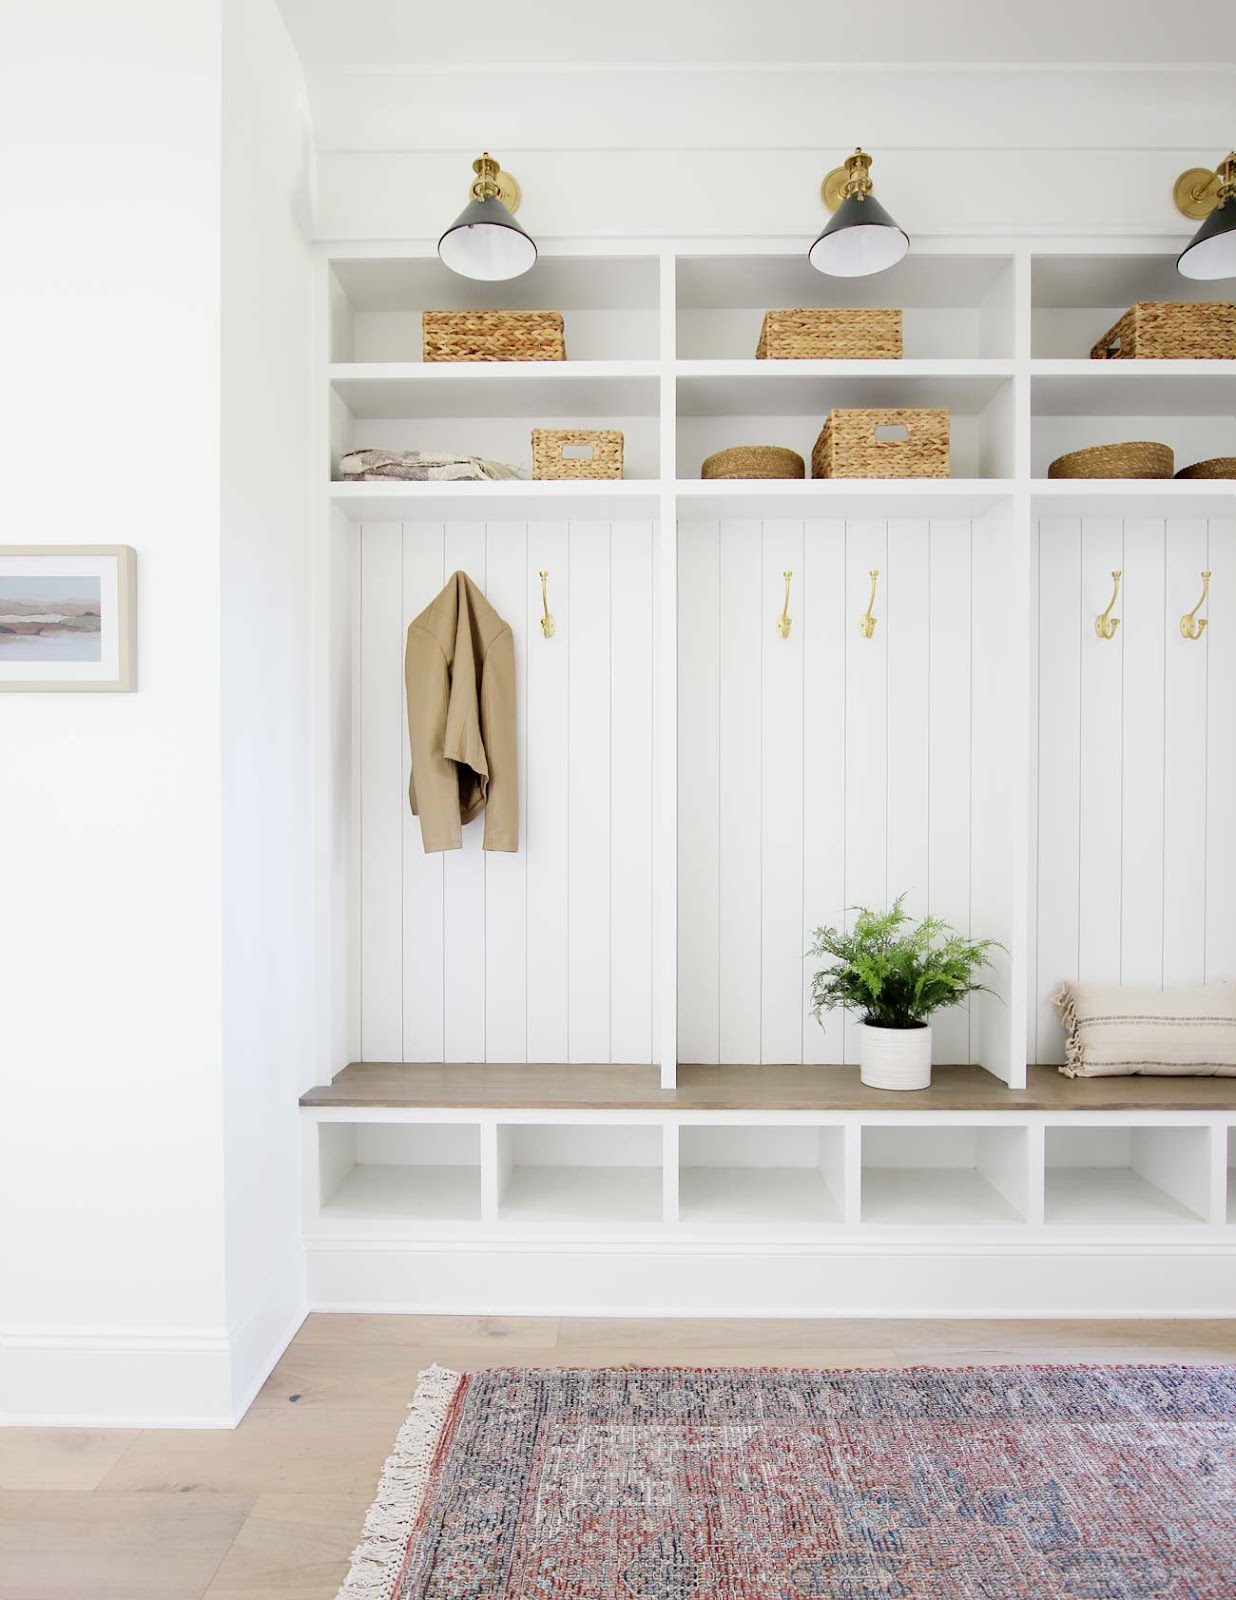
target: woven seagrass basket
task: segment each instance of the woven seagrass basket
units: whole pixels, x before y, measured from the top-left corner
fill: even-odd
[[[1132,306],[1090,351],[1092,359],[1236,359],[1236,303],[1210,303],[1139,302]]]
[[[424,362],[483,361],[560,361],[565,359],[564,325],[562,315],[555,311],[426,311],[422,313],[422,353]]]
[[[1179,470],[1175,475],[1177,479],[1188,480],[1236,479],[1236,457],[1229,456],[1209,459],[1198,462]]]
[[[793,450],[780,447],[755,445],[743,445],[722,450],[707,457],[701,466],[701,479],[803,479],[807,475],[803,457]]]
[[[949,476],[949,413],[947,409],[914,408],[892,409],[834,409],[829,414],[812,452],[812,474],[814,478],[945,478]]]
[[[1164,479],[1173,477],[1174,455],[1171,447],[1145,440],[1092,447],[1072,452],[1055,459],[1048,467],[1048,478],[1089,479],[1111,478],[1126,479]]]
[[[561,429],[532,429],[533,478],[540,480],[585,480],[620,479],[623,474],[624,435],[619,430]]]
[[[800,308],[787,310],[768,311],[765,315],[756,354],[759,359],[894,359],[902,357],[902,313],[900,309],[850,308]]]

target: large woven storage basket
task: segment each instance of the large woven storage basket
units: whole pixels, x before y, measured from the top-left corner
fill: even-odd
[[[759,359],[895,359],[902,357],[902,312],[898,309],[857,308],[800,308],[766,312],[756,354]]]
[[[623,474],[624,435],[618,430],[561,429],[533,429],[532,434],[533,478],[540,480],[585,480],[620,479]],[[576,454],[567,455],[568,449]]]
[[[1054,479],[1162,479],[1173,477],[1174,455],[1171,448],[1160,443],[1148,441],[1133,441],[1086,448],[1063,455],[1050,463],[1047,477]]]
[[[1132,306],[1090,351],[1092,359],[1236,359],[1236,304],[1207,302],[1201,303],[1139,302]]]
[[[804,479],[806,475],[804,458],[796,452],[782,447],[745,445],[725,449],[708,456],[701,466],[701,478],[706,479]]]
[[[831,409],[812,452],[813,478],[945,478],[949,476],[949,413],[947,409],[904,408],[900,409]]]
[[[422,315],[422,353],[424,362],[483,361],[545,361],[565,359],[564,323],[561,313],[547,311],[425,311]]]

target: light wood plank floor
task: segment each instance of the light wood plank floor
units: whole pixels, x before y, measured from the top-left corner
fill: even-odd
[[[1,1600],[333,1600],[419,1369],[437,1361],[455,1367],[623,1364],[861,1366],[1095,1361],[1236,1362],[1236,1321],[1142,1322],[593,1320],[316,1315],[307,1320],[240,1427],[227,1432],[167,1431],[8,1430],[0,1434],[0,1589]]]

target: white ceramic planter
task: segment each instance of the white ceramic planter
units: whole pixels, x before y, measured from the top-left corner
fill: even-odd
[[[931,1086],[932,1032],[929,1026],[906,1029],[892,1029],[860,1024],[860,1074],[862,1083],[871,1087],[888,1090],[920,1090]]]

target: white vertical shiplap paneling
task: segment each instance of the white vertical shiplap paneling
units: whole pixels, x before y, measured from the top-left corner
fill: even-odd
[[[916,914],[931,908],[968,929],[971,879],[970,716],[971,524],[969,522],[763,522],[684,523],[680,530],[681,923],[679,984],[683,1059],[837,1062],[847,1054],[843,1017],[834,1013],[821,1028],[809,1015],[809,985],[818,962],[803,955],[815,926],[842,921],[855,902],[880,907],[904,887]],[[967,1060],[970,1027],[965,1011],[942,1019],[944,1059]],[[790,638],[782,641],[776,630],[787,569],[793,571]],[[874,638],[861,634],[873,567],[880,570]],[[937,603],[950,635],[944,644],[928,643]],[[717,826],[704,799],[705,779],[716,788]]]
[[[887,631],[888,691],[887,737],[888,753],[887,881],[889,898],[905,892],[907,909],[915,916],[923,916],[929,908],[929,664],[930,528],[926,521],[906,520],[889,521],[886,575],[883,606]]]
[[[685,521],[679,524],[678,753],[678,1038],[680,1058],[688,1062],[716,1063],[719,1059],[720,808],[722,792],[720,774],[720,539],[718,523]]]
[[[679,526],[679,843],[679,1056],[686,1061],[719,1061],[720,1012],[720,627],[720,530],[716,522],[683,522]]]
[[[1165,523],[1161,520],[1129,519],[1124,528],[1123,713],[1124,742],[1121,982],[1157,986],[1163,981],[1164,820]]]
[[[1036,847],[1037,1021],[1034,1057],[1038,1062],[1059,1064],[1064,1059],[1062,1029],[1049,1001],[1063,979],[1076,976],[1078,944],[1078,823],[1080,800],[1080,639],[1083,626],[1080,523],[1064,519],[1045,519],[1039,522],[1038,557],[1038,707],[1038,821]]]
[[[1207,805],[1207,666],[1209,627],[1197,641],[1184,638],[1180,629],[1180,616],[1194,606],[1202,590],[1201,574],[1208,564],[1206,520],[1172,519],[1166,525],[1166,572],[1163,625],[1165,656],[1164,698],[1163,929],[1162,973],[1164,985],[1196,983],[1205,969],[1206,839]]]
[[[971,847],[972,527],[969,521],[941,520],[930,524],[929,631],[926,653],[929,683],[928,772],[928,896],[931,911],[965,932],[970,932]],[[932,1021],[934,1059],[943,1064],[969,1061],[971,1052],[969,1010],[963,1005],[939,1013]]]
[[[803,714],[803,951],[808,948],[814,928],[843,923],[846,906],[845,730],[848,717],[846,679],[846,626],[856,626],[847,611],[845,577],[846,524],[839,521],[811,521],[804,525],[803,579],[795,627],[801,630],[804,689]],[[804,1023],[803,1060],[814,1063],[833,1063],[843,1061],[843,1018],[839,1012],[824,1013],[819,1024],[808,1012]],[[811,978],[822,963],[813,957],[803,959],[802,1005],[809,1006]]]
[[[486,524],[486,595],[492,605],[512,627],[516,667],[517,748],[519,765],[520,849],[514,853],[492,852],[485,854],[485,983],[484,987],[485,1059],[506,1062],[524,1062],[527,1051],[527,850],[527,656],[529,645],[527,622],[527,528],[520,522]]]
[[[1236,678],[1236,610],[1224,585],[1236,577],[1236,525],[1225,519],[1086,520],[1040,524],[1040,608],[1045,618],[1080,573],[1080,599],[1073,622],[1041,626],[1038,652],[1040,777],[1037,852],[1039,963],[1031,1005],[1038,1015],[1038,1060],[1059,1061],[1062,1051],[1049,999],[1062,978],[1156,986],[1187,985],[1236,977],[1236,853],[1230,819],[1236,810],[1236,720],[1231,716],[1230,685]],[[1180,617],[1201,595],[1201,571],[1209,566],[1212,576],[1211,626],[1197,642],[1180,636]],[[1122,570],[1118,634],[1109,642],[1096,637],[1093,619],[1108,605],[1115,566]],[[1072,626],[1080,646],[1074,671],[1067,648]],[[1073,966],[1068,952],[1075,936],[1079,952]]]
[[[569,531],[566,523],[530,523],[528,528],[527,785],[527,1048],[529,1061],[555,1062],[568,1060],[569,746],[568,676],[571,617],[569,609]],[[553,639],[542,638],[540,570],[547,570],[550,609],[557,627]]]
[[[1233,688],[1236,684],[1236,519],[1212,519],[1209,525],[1209,568],[1212,574],[1209,603],[1203,614],[1209,617],[1206,639],[1208,672],[1207,721],[1206,891],[1204,899],[1205,981],[1236,981],[1236,801],[1236,716],[1233,711]]]
[[[462,849],[445,853],[443,862],[444,1058],[448,1061],[483,1061],[485,1048],[485,867],[482,847],[483,821],[463,829]],[[459,569],[467,572],[483,591],[486,586],[485,559],[486,540],[485,525],[477,522],[449,522],[444,526],[444,566],[447,578]]]
[[[608,1059],[617,1062],[645,1062],[652,1059],[653,960],[650,934],[654,912],[650,864],[653,854],[653,604],[653,528],[651,522],[614,523],[611,542],[610,731],[610,1038]]]
[[[401,725],[403,713],[402,668],[404,625],[402,611],[402,537],[400,524],[376,524],[362,528],[360,676],[361,680],[361,1047],[366,1060],[396,1060],[402,1057],[402,908],[400,863],[404,812],[407,808]]]
[[[886,522],[865,520],[846,523],[846,612],[845,855],[847,907],[862,905],[878,909],[887,903],[887,566]],[[879,573],[874,615],[878,618],[872,638],[864,638],[858,624],[870,601],[872,569]],[[844,1060],[858,1061],[855,1021],[847,1012],[844,1022]]]
[[[424,852],[419,819],[413,816],[405,798],[410,764],[406,715],[401,699],[399,719],[403,756],[402,965],[402,1059],[409,1061],[441,1061],[444,1057],[444,911],[443,888],[445,852]],[[403,526],[403,552],[401,641],[406,638],[407,626],[438,595],[445,581],[444,530],[442,524],[410,523]],[[399,881],[393,865],[386,862],[381,839],[367,841],[366,853],[375,872],[385,872],[393,885]]]
[[[763,588],[761,580],[762,529],[759,522],[735,521],[721,524],[720,537],[719,960],[719,1059],[723,1062],[757,1062],[761,1060],[761,868],[762,798],[761,689]]]
[[[803,947],[803,631],[794,584],[801,596],[803,561],[803,523],[778,520],[763,523],[761,563],[761,784],[761,1054],[757,1059],[767,1062],[798,1062],[802,1060],[804,1016],[801,982]],[[785,571],[791,572],[790,637],[782,639],[776,626],[785,599]]]
[[[650,1061],[652,1048],[651,679],[652,527],[644,521],[610,525],[489,523],[379,525],[362,530],[360,738],[364,1052],[370,1059],[518,1061],[576,1059]],[[483,852],[484,818],[465,827],[463,850],[426,856],[407,802],[408,758],[402,672],[406,628],[458,567],[473,576],[515,635],[522,845],[518,853]],[[550,603],[559,623],[553,640],[542,638],[539,567],[550,571]],[[572,612],[592,618],[591,635],[571,641]],[[609,628],[611,605],[627,613],[624,629]]]
[[[1075,851],[1078,875],[1076,968],[1044,975],[1049,984],[1074,975],[1082,981],[1116,981],[1120,968],[1122,885],[1122,806],[1124,727],[1122,714],[1124,659],[1127,631],[1123,620],[1110,641],[1099,636],[1094,622],[1107,608],[1114,586],[1113,571],[1120,571],[1124,582],[1123,524],[1118,520],[1087,519],[1083,530],[1077,527],[1072,537],[1080,547],[1080,601],[1077,618],[1080,682],[1072,688],[1078,709],[1078,843]],[[1049,854],[1040,864],[1046,896],[1061,882],[1061,866]],[[1043,748],[1055,748],[1055,729],[1049,723],[1043,726]],[[1123,595],[1111,614],[1124,619]],[[1062,802],[1072,807],[1071,790]]]
[[[568,1058],[579,1063],[610,1060],[610,949],[611,659],[610,524],[578,521],[572,524],[568,608],[573,624],[564,645],[568,655],[568,930]]]

